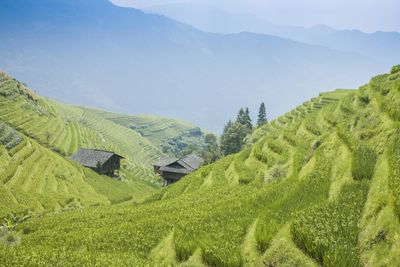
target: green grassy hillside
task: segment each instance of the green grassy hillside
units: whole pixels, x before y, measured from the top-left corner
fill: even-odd
[[[4,146],[0,146],[0,160],[1,164],[0,171],[1,182],[0,189],[1,193],[0,210],[0,217],[4,216],[12,212],[15,213],[25,212],[29,210],[34,212],[55,211],[98,205],[106,205],[133,199],[137,201],[141,200],[143,196],[142,192],[137,187],[146,189],[148,193],[154,192],[150,186],[136,182],[126,182],[122,183],[104,176],[98,175],[92,171],[85,169],[50,150],[42,146],[30,138],[23,137],[21,143],[11,149],[7,150]]]
[[[349,94],[354,92],[356,90],[346,89],[337,89],[337,90],[330,92],[321,93],[318,97],[313,98],[299,106],[295,109],[279,117],[273,121],[269,124],[262,127],[258,128],[253,132],[252,137],[252,142],[255,142],[261,138],[271,129],[280,129],[280,127],[285,125],[288,123],[295,122],[296,120],[304,118],[308,114],[319,110],[326,105],[338,101]]]
[[[201,129],[189,123],[182,121],[158,116],[144,115],[129,116],[125,115],[112,113],[100,110],[90,109],[86,110],[98,116],[133,130],[139,133],[146,138],[165,153],[179,157],[186,148],[191,147],[199,148],[204,147],[204,134]]]
[[[106,120],[88,115],[82,109],[61,104],[39,97],[24,85],[0,72],[0,198],[0,218],[12,212],[16,213],[31,211],[37,212],[48,211],[54,211],[98,205],[105,205],[129,200],[140,201],[157,189],[148,182],[156,180],[149,167],[152,161],[161,154],[160,150],[134,132],[113,124]],[[123,163],[124,167],[121,173],[125,180],[120,182],[98,175],[92,171],[81,167],[67,158],[80,147],[93,147],[113,150],[124,155],[128,159]]]
[[[102,205],[130,200],[137,202],[141,201],[150,194],[156,191],[161,181],[152,171],[152,163],[164,154],[161,149],[161,143],[184,134],[193,127],[171,119],[161,119],[154,117],[143,117],[129,123],[130,127],[117,123],[105,116],[100,116],[100,112],[77,106],[63,104],[38,96],[25,85],[0,71],[0,152],[1,160],[0,171],[2,198],[0,218],[11,212],[33,211],[38,212],[80,208],[95,205]],[[98,175],[71,162],[68,158],[80,148],[96,148],[114,151],[125,157],[120,174],[124,179],[122,183]],[[141,128],[147,127],[153,134],[149,136],[143,136],[132,128],[136,125]]]
[[[150,169],[151,163],[158,158],[162,154],[161,150],[156,147],[148,140],[142,137],[138,133],[87,112],[82,108],[74,106],[66,105],[43,98],[37,96],[22,84],[4,74],[0,74],[1,83],[0,86],[0,119],[24,134],[33,138],[42,144],[57,152],[67,156],[71,155],[77,151],[79,147],[101,148],[117,152],[127,158],[127,164],[131,170],[134,170],[133,176],[140,178],[152,177]]]
[[[81,212],[74,211],[32,219],[17,226],[15,231],[3,231],[3,243],[8,244],[0,247],[0,257],[6,266],[250,266],[399,266],[400,202],[400,69],[394,68],[392,73],[378,76],[357,91],[339,91],[322,95],[258,130],[255,134],[255,143],[247,147],[241,152],[204,167],[171,186],[160,191],[142,204],[92,208]]]

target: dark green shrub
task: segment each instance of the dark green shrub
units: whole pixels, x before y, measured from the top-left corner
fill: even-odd
[[[319,148],[322,144],[322,141],[320,140],[315,140],[312,145],[312,149],[315,150]]]
[[[370,179],[371,179],[374,173],[375,166],[377,159],[377,154],[373,150],[368,147],[364,145],[360,145],[355,149],[353,153],[352,164],[352,175],[355,180]]]
[[[16,242],[18,241],[18,237],[14,234],[9,234],[6,239],[7,243],[11,244]]]
[[[9,150],[15,147],[20,144],[23,140],[23,137],[16,131],[12,128],[10,127],[6,124],[0,121],[0,143],[5,146],[7,150]]]
[[[369,104],[370,100],[370,97],[367,95],[359,95],[358,98],[359,102],[365,105]]]
[[[254,180],[255,177],[249,176],[251,175],[247,175],[245,176],[240,176],[239,179],[239,184],[244,185],[246,185],[250,183]]]
[[[279,166],[275,166],[271,168],[268,173],[264,178],[265,183],[266,182],[270,182],[278,180],[285,177],[287,174],[287,172],[283,167]]]

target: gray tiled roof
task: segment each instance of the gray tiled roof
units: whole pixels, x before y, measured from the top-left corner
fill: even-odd
[[[169,165],[177,161],[177,159],[175,158],[171,158],[164,157],[160,158],[156,163],[152,164],[157,167],[161,167]]]
[[[80,149],[70,158],[74,161],[86,167],[95,168],[96,168],[98,164],[102,165],[106,162],[113,156],[115,155],[121,158],[123,158],[123,157],[113,152],[103,150],[95,149]]]
[[[178,160],[178,163],[182,165],[192,171],[197,169],[203,164],[204,160],[200,157],[194,154],[189,154],[185,156]]]
[[[162,158],[153,165],[160,168],[161,166],[160,170],[165,171],[184,173],[188,173],[197,169],[203,164],[204,160],[200,157],[194,154],[189,154],[184,156],[179,159],[171,158]],[[188,171],[183,172],[180,168],[172,167],[169,166],[176,162]]]

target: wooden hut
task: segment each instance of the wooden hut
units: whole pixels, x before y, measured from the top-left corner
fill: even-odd
[[[178,159],[174,158],[162,158],[154,164],[154,169],[155,173],[160,175],[164,178],[166,186],[167,185],[171,184],[181,179],[181,178],[197,169],[204,163],[204,160],[200,157],[194,154],[188,154]]]
[[[86,167],[90,168],[100,174],[104,174],[110,176],[115,176],[115,171],[119,171],[120,167],[120,162],[123,157],[113,152],[97,149],[80,149],[70,158],[74,161]]]

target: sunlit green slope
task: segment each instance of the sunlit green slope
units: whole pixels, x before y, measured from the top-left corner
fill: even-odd
[[[107,205],[129,200],[139,201],[147,195],[156,190],[140,180],[119,182],[108,177],[98,175],[92,171],[84,168],[43,146],[32,139],[27,137],[0,121],[0,218],[11,213],[55,211],[80,208],[97,205]]]
[[[25,85],[5,74],[0,71],[0,146],[1,156],[0,175],[2,195],[4,200],[1,204],[0,217],[11,212],[26,210],[35,211],[48,211],[119,202],[126,200],[140,201],[156,190],[161,181],[154,174],[152,170],[152,163],[164,154],[161,149],[161,143],[165,140],[181,135],[193,127],[173,120],[148,117],[130,122],[129,127],[114,122],[108,118],[104,118],[92,110],[77,106],[63,104],[38,96]],[[80,148],[96,148],[114,151],[125,157],[120,174],[125,180],[119,183],[106,177],[101,177],[72,163],[68,158]],[[147,126],[156,138],[144,136],[132,127],[136,125],[141,129]],[[163,130],[159,133],[158,128]]]
[[[295,109],[281,116],[266,126],[258,128],[253,132],[252,137],[252,141],[254,142],[263,137],[270,128],[278,128],[286,123],[293,122],[300,118],[303,118],[307,115],[312,112],[317,111],[326,105],[338,101],[349,94],[354,92],[354,90],[346,89],[338,89],[331,92],[322,93],[317,97],[313,98],[309,101],[305,102],[299,106]]]
[[[0,90],[1,96],[0,119],[15,128],[61,154],[69,156],[76,152],[80,147],[100,148],[115,151],[127,158],[125,166],[129,173],[128,176],[155,182],[155,178],[151,169],[151,164],[164,154],[178,154],[190,145],[200,149],[204,144],[203,136],[200,129],[187,123],[172,119],[153,116],[130,116],[120,115],[104,111],[85,108],[79,106],[67,105],[37,96],[24,85],[3,73],[0,73]]]
[[[126,163],[131,171],[133,176],[144,179],[152,179],[152,173],[150,170],[151,163],[162,154],[161,150],[156,147],[148,140],[142,137],[136,132],[96,116],[79,107],[62,104],[43,98],[37,96],[22,84],[4,74],[0,74],[1,83],[0,86],[0,119],[16,129],[31,137],[52,149],[62,154],[69,156],[76,152],[79,147],[100,148],[115,151],[128,159]]]
[[[138,134],[114,123],[85,113],[83,109],[58,103],[39,97],[24,85],[0,72],[0,188],[1,192],[0,217],[11,212],[19,212],[25,210],[40,212],[108,204],[127,200],[140,201],[157,189],[150,183],[156,180],[150,168],[152,161],[163,153],[149,142]],[[124,161],[121,176],[126,179],[122,182],[118,182],[108,177],[100,176],[71,162],[68,158],[80,147],[87,147],[108,149],[117,152],[126,157]]]
[[[157,193],[144,204],[133,206],[116,206],[89,209],[82,212],[68,212],[60,215],[35,218],[18,226],[19,246],[0,245],[0,257],[7,266],[37,265],[45,266],[304,266],[400,266],[400,222],[400,66],[390,73],[373,78],[370,83],[356,91],[342,91],[325,94],[258,130],[254,138],[255,142],[238,154],[227,157],[211,165],[204,167],[171,186]]]

